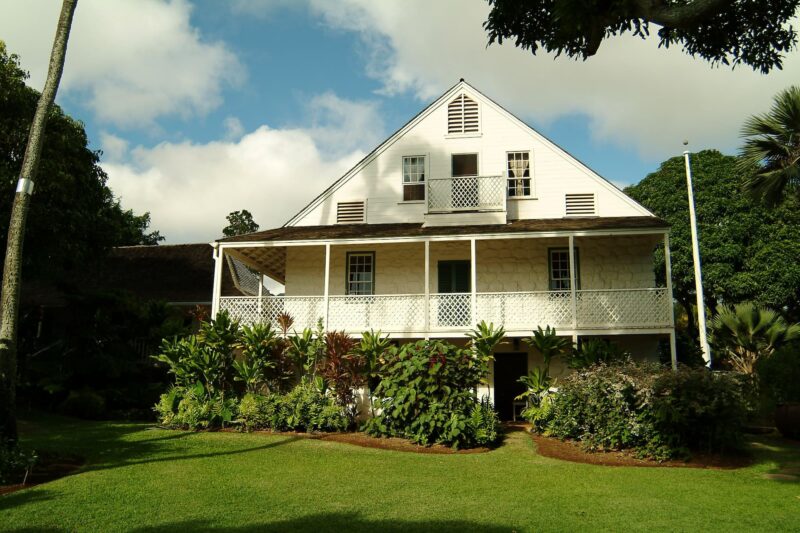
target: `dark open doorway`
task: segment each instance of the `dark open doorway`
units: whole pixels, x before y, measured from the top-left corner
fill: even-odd
[[[494,392],[495,408],[501,420],[506,421],[513,420],[514,398],[525,391],[525,386],[517,380],[528,373],[528,358],[526,353],[499,353],[495,355],[494,368]]]

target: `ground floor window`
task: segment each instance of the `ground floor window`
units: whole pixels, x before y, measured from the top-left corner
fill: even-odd
[[[374,294],[374,288],[375,256],[374,252],[348,252],[347,258],[346,294],[350,295],[370,295]]]
[[[551,248],[549,251],[549,286],[550,290],[570,290],[570,273],[569,248]],[[580,267],[578,249],[575,249],[576,284],[576,288],[580,288]]]

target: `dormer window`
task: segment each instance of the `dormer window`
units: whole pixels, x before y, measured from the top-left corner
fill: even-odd
[[[448,124],[447,133],[452,134],[475,133],[479,132],[479,126],[478,103],[462,93],[448,104]]]
[[[403,201],[423,201],[425,198],[425,156],[408,156],[403,158]]]

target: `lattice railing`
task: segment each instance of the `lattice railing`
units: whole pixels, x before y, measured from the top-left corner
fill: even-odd
[[[269,322],[278,328],[277,317],[282,313],[288,313],[294,320],[293,328],[298,331],[308,327],[312,329],[316,327],[318,320],[324,316],[324,298],[320,296],[267,296],[262,298],[254,297],[220,297],[220,310],[227,310],[233,318],[244,324],[250,324],[260,322]]]
[[[545,291],[543,292],[485,293],[477,293],[477,316],[480,320],[497,325],[502,324],[506,330],[531,330],[538,326],[550,326],[559,329],[570,328],[572,324],[572,314],[571,295],[570,291]]]
[[[640,328],[669,327],[672,308],[669,296],[665,288],[655,288],[651,289],[593,290],[583,290],[577,291],[577,306],[578,327],[585,328],[609,329],[614,328]]]
[[[472,318],[470,293],[431,294],[429,302],[429,331],[466,331],[482,320],[503,326],[510,331],[531,330],[539,326],[551,326],[563,330],[573,326],[571,291],[544,291],[540,292],[476,293],[476,319]],[[577,327],[581,329],[669,328],[672,306],[665,288],[650,289],[580,290],[576,292]],[[380,330],[387,333],[421,333],[425,331],[425,295],[402,295],[330,296],[328,306],[328,329],[359,333],[369,329]],[[277,327],[277,316],[284,311],[294,318],[294,329],[315,328],[318,320],[325,316],[325,301],[323,296],[268,296],[264,297],[220,297],[220,310],[226,310],[243,323],[270,322]]]
[[[470,176],[466,177],[435,178],[428,181],[428,211],[433,212],[447,212],[469,210],[505,210],[506,180],[503,176]]]
[[[383,332],[424,332],[425,295],[364,295],[362,296],[331,296],[329,304],[329,329],[362,332],[370,329],[379,330]]]
[[[471,295],[467,293],[430,294],[430,323],[431,329],[450,329],[469,328],[474,325],[471,316]]]

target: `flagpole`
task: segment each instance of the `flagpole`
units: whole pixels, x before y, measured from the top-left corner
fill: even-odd
[[[707,366],[711,367],[711,353],[707,338],[706,323],[706,316],[702,280],[701,263],[695,207],[690,159],[690,153],[687,149],[684,154],[689,207],[690,223],[692,242],[693,261],[696,291],[699,338],[704,360]],[[684,141],[684,145],[688,145],[688,141]]]

